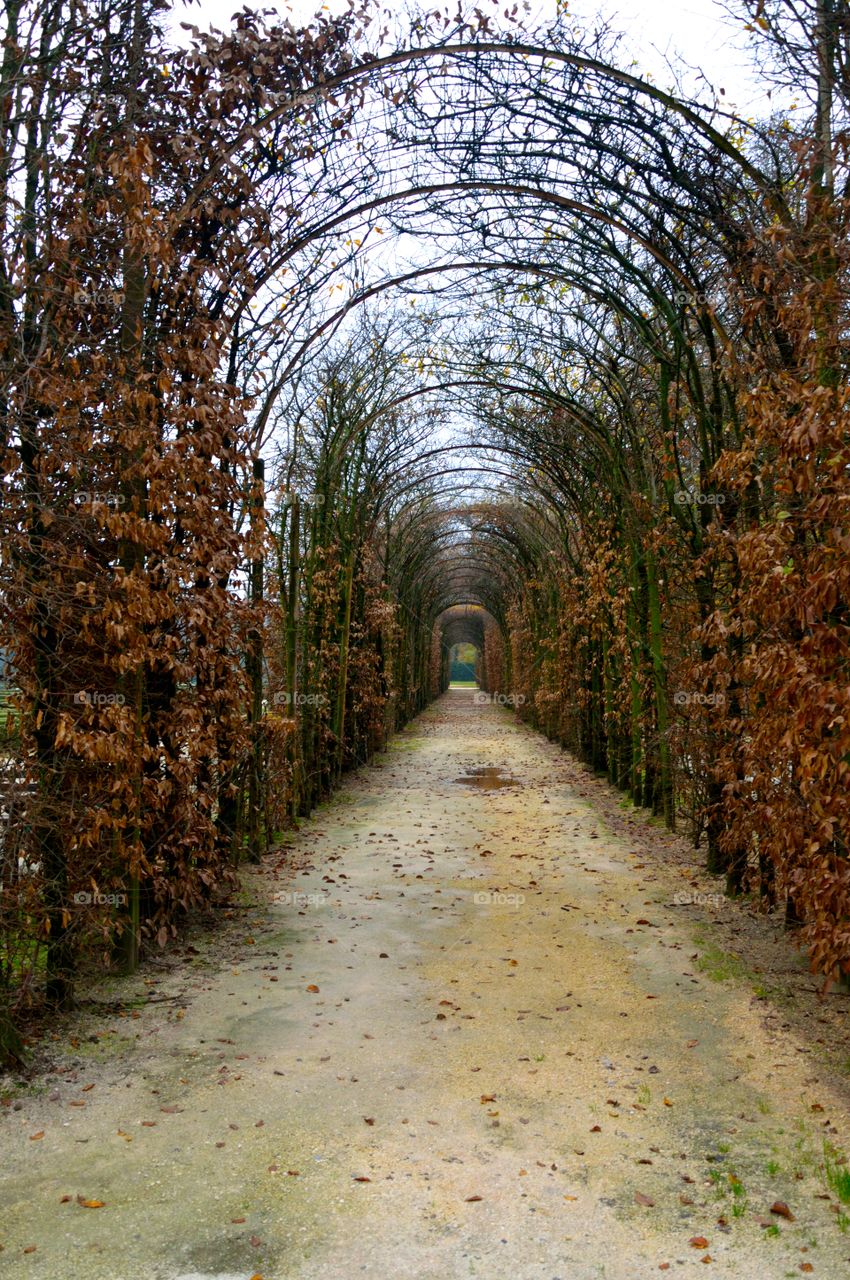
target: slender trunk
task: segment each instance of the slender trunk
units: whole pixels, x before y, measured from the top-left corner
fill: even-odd
[[[263,829],[262,816],[264,812],[263,707],[263,637],[262,622],[259,616],[264,597],[263,529],[264,525],[264,489],[265,471],[263,458],[255,458],[253,465],[253,487],[251,502],[252,539],[254,550],[250,571],[250,599],[256,617],[248,636],[246,666],[250,695],[249,717],[251,734],[251,752],[249,764],[247,807],[247,839],[248,857],[251,862],[259,862],[265,848],[266,834]]]
[[[657,568],[653,554],[648,551],[646,558],[650,648],[654,682],[658,744],[660,794],[657,808],[663,815],[666,824],[671,830],[675,828],[675,819],[672,774],[670,753],[666,679],[663,651],[663,633]]]

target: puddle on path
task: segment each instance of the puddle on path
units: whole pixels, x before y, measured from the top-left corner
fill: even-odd
[[[503,767],[476,767],[468,769],[466,773],[452,780],[456,783],[473,787],[483,790],[493,790],[505,787],[522,785],[518,779],[510,775],[506,775]]]

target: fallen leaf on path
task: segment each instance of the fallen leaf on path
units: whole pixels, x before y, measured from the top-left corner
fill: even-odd
[[[39,1131],[29,1136],[31,1141],[43,1139],[45,1131]]]
[[[320,989],[317,985],[311,984],[306,987],[306,991],[312,993],[318,993]]]
[[[639,1205],[647,1207],[655,1207],[655,1201],[650,1197],[640,1192],[635,1192],[634,1196],[635,1202]]]
[[[708,1240],[702,1236],[697,1236],[690,1238],[689,1243],[693,1248],[703,1249],[708,1247]]]
[[[479,1195],[473,1195],[465,1198],[465,1202],[469,1203],[482,1201],[483,1197]]]
[[[361,1176],[356,1176],[352,1179],[356,1182],[363,1183],[367,1183],[371,1182],[371,1178],[367,1176]]]
[[[482,1104],[491,1103],[495,1101],[495,1095],[484,1094],[480,1096],[480,1103]]]
[[[97,1199],[86,1199],[78,1194],[77,1199],[77,1203],[82,1207],[90,1209],[95,1209],[106,1206],[104,1201]]]
[[[789,1221],[796,1221],[795,1217],[786,1203],[782,1201],[776,1200],[771,1206],[770,1212],[784,1218]]]

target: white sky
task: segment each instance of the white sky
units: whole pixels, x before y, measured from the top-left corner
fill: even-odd
[[[711,83],[726,90],[726,100],[744,116],[766,111],[766,104],[756,76],[751,72],[743,23],[728,17],[720,0],[571,0],[569,11],[579,25],[591,26],[594,15],[599,13],[626,34],[628,49],[636,59],[638,73],[650,73],[661,87],[670,87],[670,77],[665,68],[665,57],[681,56],[691,67],[702,71]],[[173,24],[188,20],[203,29],[211,25],[226,30],[231,15],[241,7],[238,0],[196,0],[174,5]],[[345,12],[349,8],[345,0],[329,0],[323,7],[319,0],[278,0],[272,3],[255,0],[249,7],[260,9],[274,9],[304,26],[316,11]],[[554,16],[556,0],[533,0],[533,16]],[[729,8],[735,8],[735,0],[729,0]]]

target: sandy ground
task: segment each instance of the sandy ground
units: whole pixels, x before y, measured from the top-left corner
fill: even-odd
[[[98,1008],[57,1031],[52,1075],[7,1096],[1,1111],[0,1275],[65,1280],[430,1280],[583,1280],[596,1277],[639,1279],[665,1271],[749,1280],[811,1274],[829,1278],[850,1275],[850,1231],[822,1174],[824,1138],[846,1148],[848,1087],[831,1077],[813,1045],[769,1019],[746,974],[716,981],[700,962],[692,917],[680,909],[681,876],[606,825],[570,759],[496,706],[474,706],[472,691],[452,691],[410,726],[374,765],[360,771],[249,883],[250,898],[227,928],[187,949],[178,966],[104,986]],[[517,784],[487,790],[455,781],[473,768],[499,768]],[[770,1211],[783,1201],[794,1220]]]

